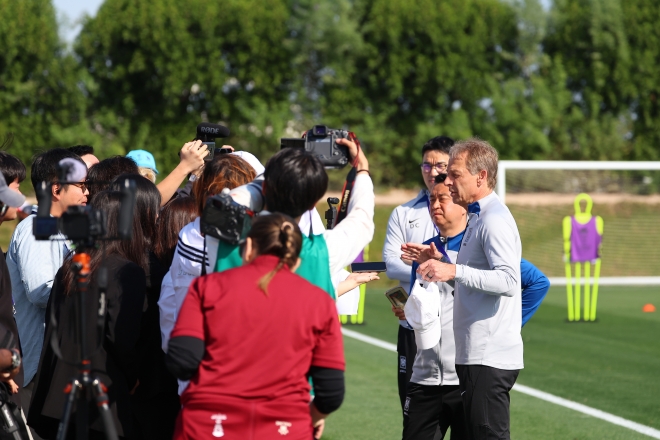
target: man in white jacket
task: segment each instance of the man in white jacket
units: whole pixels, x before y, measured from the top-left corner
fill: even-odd
[[[522,250],[520,236],[513,216],[493,191],[496,183],[498,158],[496,150],[485,141],[471,139],[456,144],[451,150],[446,184],[449,188],[454,202],[467,208],[468,224],[455,264],[448,264],[432,259],[420,265],[417,271],[426,281],[455,281],[454,316],[454,333],[456,349],[456,371],[459,378],[469,437],[473,439],[510,439],[509,392],[523,366],[523,345],[520,331],[522,318],[520,265]]]
[[[387,266],[386,275],[391,279],[398,280],[400,286],[408,292],[410,288],[410,281],[412,261],[402,257],[402,245],[409,243],[416,243],[420,244],[433,237],[438,235],[439,231],[431,220],[429,194],[435,184],[435,176],[446,173],[450,147],[455,143],[451,138],[444,136],[438,136],[427,141],[422,148],[422,161],[420,168],[425,187],[415,198],[404,204],[396,207],[389,218],[383,250],[383,258]],[[412,375],[412,368],[417,350],[413,330],[405,320],[399,320],[397,348],[398,356],[397,368],[398,388],[402,409],[405,402],[407,387]]]

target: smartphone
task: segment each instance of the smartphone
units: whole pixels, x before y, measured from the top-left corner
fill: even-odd
[[[377,272],[384,272],[387,270],[385,262],[364,262],[360,263],[351,263],[351,271],[354,273]]]
[[[403,309],[406,303],[408,298],[408,294],[402,287],[398,286],[388,290],[384,294],[394,307],[401,309]]]

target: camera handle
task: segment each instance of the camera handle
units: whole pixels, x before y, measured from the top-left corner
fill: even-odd
[[[87,440],[89,435],[88,416],[88,401],[93,397],[101,417],[104,427],[106,440],[119,440],[109,407],[109,399],[107,393],[107,388],[98,377],[94,377],[91,373],[91,360],[88,354],[85,335],[86,335],[86,298],[91,276],[90,263],[91,259],[90,255],[84,252],[77,252],[73,257],[72,269],[75,273],[78,299],[77,310],[76,330],[79,341],[80,353],[80,363],[78,367],[79,373],[64,390],[67,396],[63,414],[59,425],[56,440],[66,440],[68,428],[74,404],[76,408],[76,439],[81,440]],[[102,303],[107,282],[107,274],[99,277],[99,287]],[[104,308],[105,304],[99,305]]]

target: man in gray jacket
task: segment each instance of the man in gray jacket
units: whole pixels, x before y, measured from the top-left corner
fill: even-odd
[[[522,251],[521,242],[517,226],[510,212],[493,191],[496,182],[498,157],[496,150],[485,141],[471,139],[456,144],[450,152],[448,175],[445,183],[449,188],[454,202],[467,208],[468,224],[455,264],[448,264],[435,260],[430,260],[420,265],[417,272],[427,281],[455,281],[454,318],[454,333],[456,349],[456,368],[466,416],[469,437],[475,439],[510,439],[509,392],[523,366],[523,345],[520,332],[522,319],[520,262]]]

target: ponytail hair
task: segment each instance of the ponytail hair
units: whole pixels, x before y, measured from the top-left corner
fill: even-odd
[[[280,259],[276,267],[258,281],[258,286],[267,295],[267,286],[280,269],[285,265],[291,268],[296,264],[302,248],[302,235],[298,225],[292,218],[286,215],[278,213],[274,213],[263,216],[258,216],[255,220],[247,237],[252,238],[252,243],[256,248],[258,255],[274,255]]]

